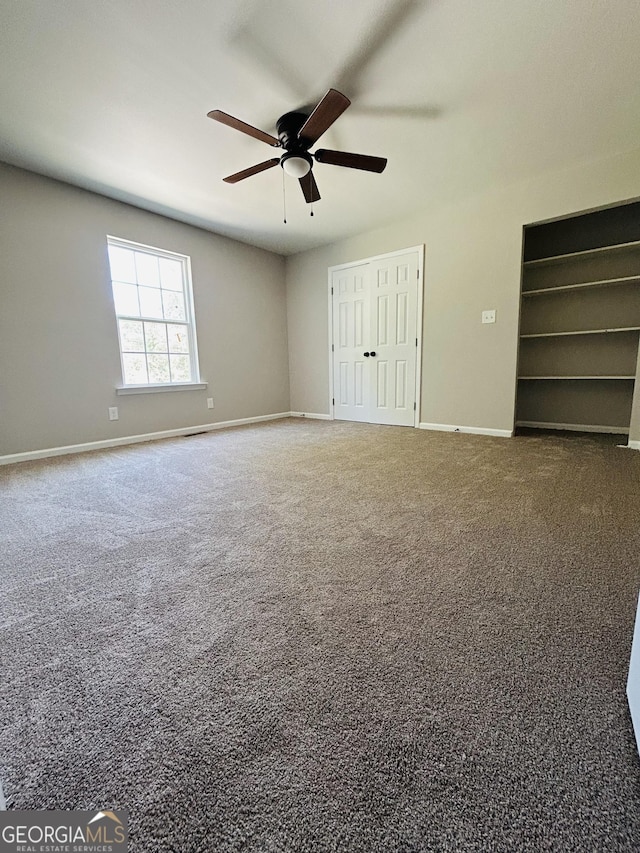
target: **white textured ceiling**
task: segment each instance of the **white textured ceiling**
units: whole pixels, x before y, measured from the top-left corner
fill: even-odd
[[[307,249],[464,196],[570,163],[640,147],[640,2],[636,0],[348,0],[93,0],[0,0],[0,159],[285,254]],[[287,225],[282,222],[283,173],[278,167],[231,186],[221,178],[273,156],[278,151],[205,117],[215,107],[274,134],[279,115],[318,100],[330,86],[343,91],[353,103],[317,145],[387,157],[390,163],[382,176],[316,163],[314,171],[322,197],[311,219],[296,181],[287,178]]]

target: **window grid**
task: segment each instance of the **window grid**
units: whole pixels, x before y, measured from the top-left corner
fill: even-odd
[[[173,374],[171,356],[179,356],[190,355],[189,351],[171,351],[169,347],[168,337],[168,333],[165,334],[166,344],[167,348],[149,351],[147,347],[147,339],[146,322],[152,322],[161,325],[168,326],[169,322],[159,321],[153,318],[147,318],[132,316],[119,315],[117,320],[122,320],[138,322],[142,322],[143,345],[143,349],[136,350],[131,348],[124,349],[121,339],[121,351],[123,355],[137,355],[144,356],[147,378],[149,374],[148,359],[148,355],[167,355],[170,374],[170,382],[182,382],[185,380],[180,378],[174,379]],[[179,325],[185,329],[188,337],[189,326],[188,322],[172,321],[170,325]]]
[[[188,257],[119,239],[107,237],[124,385],[166,385],[199,382],[189,263]]]

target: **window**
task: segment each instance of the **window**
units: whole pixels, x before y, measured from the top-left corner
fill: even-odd
[[[161,385],[166,386],[199,383],[199,378],[189,257],[111,237],[107,237],[114,304],[118,328],[124,387]]]

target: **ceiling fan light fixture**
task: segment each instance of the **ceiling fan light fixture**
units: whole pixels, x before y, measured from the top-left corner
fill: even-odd
[[[311,168],[311,163],[310,158],[307,158],[298,154],[293,154],[291,155],[284,155],[281,161],[282,168],[290,176],[298,179],[306,176],[309,172]]]

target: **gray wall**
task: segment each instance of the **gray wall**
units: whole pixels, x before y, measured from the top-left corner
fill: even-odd
[[[75,444],[289,411],[289,397],[284,258],[22,170],[0,164],[0,455]],[[201,375],[209,389],[117,397],[114,389],[122,380],[106,248],[106,234],[189,255],[191,259]],[[108,421],[108,406],[119,406],[120,420]],[[207,410],[205,398],[214,397],[215,409]]]
[[[327,267],[425,243],[424,341],[420,420],[425,423],[505,430],[513,428],[516,377],[522,238],[523,225],[640,196],[640,149],[614,158],[579,165],[562,172],[548,173],[528,181],[479,196],[431,214],[419,213],[383,228],[287,259],[289,350],[292,411],[329,413]],[[497,308],[497,324],[481,325],[481,310]],[[640,438],[640,412],[635,410],[631,438]]]

